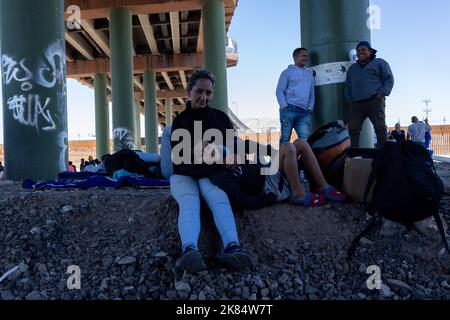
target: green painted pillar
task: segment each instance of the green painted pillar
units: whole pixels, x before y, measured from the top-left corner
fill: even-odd
[[[137,98],[135,101],[135,124],[136,142],[136,149],[141,149],[141,135],[140,116],[140,102]]]
[[[0,20],[2,92],[5,171],[6,178],[17,181],[29,178],[35,180],[56,179],[58,172],[66,170],[68,161],[67,107],[66,84],[66,67],[64,29],[64,0],[33,1],[16,0],[14,1],[0,1]]]
[[[346,72],[350,64],[349,54],[356,46],[359,41],[366,40],[370,41],[371,34],[367,24],[369,17],[368,11],[369,5],[369,0],[300,0],[301,26],[301,46],[308,49],[311,66],[316,67],[316,81],[318,80],[322,83],[316,87],[316,99],[313,124],[313,130],[322,125],[337,119],[348,119],[348,108],[344,96],[344,84]],[[365,141],[361,146],[369,147],[367,136],[371,133],[367,124],[361,134],[361,141]]]
[[[96,155],[97,159],[101,159],[102,156],[110,153],[109,146],[109,107],[107,99],[107,93],[106,74],[96,74],[94,79],[95,101],[95,122],[96,126],[95,130],[96,134]]]
[[[171,126],[172,124],[172,99],[166,99],[165,102],[165,112],[166,122],[166,126]]]
[[[222,0],[209,0],[203,2],[202,10],[203,28],[204,60],[205,68],[210,71],[215,75],[217,81],[216,81],[213,100],[211,101],[210,105],[228,114],[227,70],[226,49],[225,15],[224,1]]]
[[[146,152],[151,153],[158,153],[158,121],[157,114],[156,91],[156,76],[154,71],[144,71],[144,104],[145,126],[145,134]]]
[[[123,149],[135,149],[135,129],[134,124],[135,120],[134,103],[133,70],[132,35],[132,14],[130,10],[123,8],[110,8],[110,36],[111,58],[112,98],[113,143],[114,145],[114,153]]]

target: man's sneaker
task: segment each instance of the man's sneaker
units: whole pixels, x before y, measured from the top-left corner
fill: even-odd
[[[195,273],[207,269],[207,266],[203,258],[198,250],[192,247],[188,247],[184,252],[177,262],[177,266],[182,269],[190,273]]]
[[[226,247],[222,253],[216,255],[217,261],[226,267],[237,270],[244,271],[252,269],[255,265],[253,254],[248,251],[241,248],[243,247],[236,243],[231,243]]]

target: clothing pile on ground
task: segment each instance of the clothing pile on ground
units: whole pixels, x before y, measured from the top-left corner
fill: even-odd
[[[39,182],[28,179],[23,182],[23,188],[30,189],[61,189],[74,188],[87,189],[95,187],[110,187],[117,188],[125,186],[146,187],[169,187],[169,181],[164,179],[161,174],[160,163],[160,157],[158,154],[146,153],[140,151],[126,150],[122,150],[111,155],[106,155],[99,167],[104,168],[104,170],[76,172],[69,171],[65,171],[58,174],[58,180],[51,180],[43,182]]]

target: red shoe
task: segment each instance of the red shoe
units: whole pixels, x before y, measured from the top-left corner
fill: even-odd
[[[348,196],[344,193],[340,191],[332,186],[328,186],[328,187],[320,189],[317,189],[316,191],[319,195],[323,195],[326,198],[333,201],[340,202],[347,200]]]
[[[289,203],[295,205],[299,205],[309,207],[316,207],[324,205],[326,202],[326,200],[324,196],[309,192],[308,193],[307,191],[306,196],[303,200],[297,197],[292,195],[289,199]]]

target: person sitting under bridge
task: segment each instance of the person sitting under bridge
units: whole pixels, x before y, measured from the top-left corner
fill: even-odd
[[[292,205],[308,206],[320,206],[325,204],[327,199],[340,202],[348,199],[344,193],[329,185],[323,175],[314,154],[306,141],[299,139],[292,143],[283,143],[279,151],[271,148],[271,158],[279,163],[279,170],[271,175],[261,175],[261,169],[265,168],[260,162],[253,164],[236,164],[243,162],[238,160],[239,155],[233,154],[235,164],[229,164],[229,171],[221,171],[212,175],[210,179],[213,183],[226,192],[232,203],[240,209],[254,209],[273,204],[277,202],[288,200]],[[300,180],[299,173],[299,162],[311,182],[315,187],[314,192],[306,191]]]
[[[241,270],[248,270],[254,266],[254,256],[248,251],[243,249],[238,237],[236,225],[232,209],[226,194],[209,180],[209,176],[219,170],[224,170],[223,166],[207,163],[203,160],[199,162],[195,161],[206,145],[202,140],[196,145],[195,131],[200,122],[201,137],[208,130],[218,130],[222,137],[226,136],[226,130],[234,130],[233,124],[225,113],[208,106],[213,96],[215,77],[208,70],[198,70],[192,76],[189,82],[188,89],[189,98],[186,106],[186,110],[182,112],[174,119],[172,127],[171,138],[173,173],[170,177],[171,192],[179,206],[178,228],[182,244],[182,255],[177,263],[180,268],[188,272],[193,273],[206,269],[207,267],[198,247],[198,240],[201,228],[200,219],[200,202],[202,197],[212,212],[215,224],[221,237],[224,250],[215,256],[219,262],[228,267]],[[182,156],[174,151],[181,145]],[[179,135],[184,138],[181,142],[175,138]],[[189,145],[186,149],[182,148],[185,144]],[[200,149],[198,153],[197,145]]]

